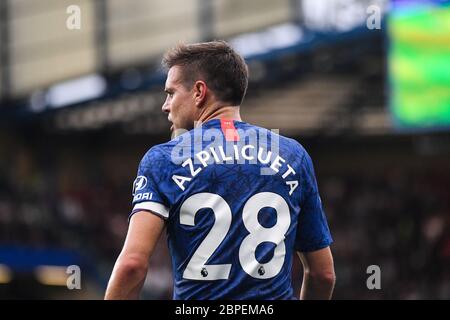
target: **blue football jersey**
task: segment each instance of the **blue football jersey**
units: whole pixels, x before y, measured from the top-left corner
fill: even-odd
[[[145,155],[140,163],[133,190],[133,213],[144,210],[157,215],[166,220],[169,248],[172,260],[174,283],[174,299],[295,299],[291,278],[293,258],[296,251],[306,252],[328,247],[332,240],[322,206],[311,158],[302,146],[295,140],[281,136],[269,130],[238,121],[214,119],[163,144],[152,147]]]

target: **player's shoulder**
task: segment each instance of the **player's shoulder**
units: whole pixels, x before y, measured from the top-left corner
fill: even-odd
[[[279,135],[281,140],[283,140],[285,144],[291,148],[292,148],[292,150],[296,152],[300,152],[302,155],[307,152],[303,145],[298,141],[297,140],[290,137]]]
[[[173,162],[173,163],[177,163],[178,157],[180,153],[178,149],[182,149],[190,145],[190,139],[186,139],[187,136],[191,135],[191,132],[187,132],[173,139],[163,143],[155,145],[148,149],[142,158],[141,162],[141,166],[145,166],[152,165],[152,166],[156,163],[162,163],[166,166]]]
[[[264,134],[270,135],[272,140],[275,139],[279,141],[279,145],[281,149],[285,149],[287,151],[294,153],[298,156],[303,157],[307,152],[304,146],[298,141],[297,140],[290,137],[285,136],[279,133],[275,130],[270,130],[266,128],[253,125],[251,126],[253,127],[260,131],[266,133]]]
[[[156,162],[157,163],[166,161],[166,154],[164,144],[160,144],[152,146],[148,149],[142,158],[140,164],[140,166],[154,166]]]
[[[272,129],[271,129],[264,127],[258,126],[254,124],[247,123],[248,128],[251,128],[268,135],[270,135],[279,139],[279,140],[289,144],[298,145],[302,146],[301,145],[298,141],[292,138],[283,135],[278,132],[278,130]]]
[[[307,151],[303,145],[298,141],[292,138],[284,136],[279,137],[284,141],[284,143],[280,142],[280,149],[284,149],[284,153],[289,155],[288,156],[289,160],[296,164],[300,167],[304,167],[304,160],[309,157],[309,155]]]
[[[288,145],[292,147],[294,151],[298,153],[302,158],[306,155],[308,155],[308,153],[305,147],[298,141],[292,138],[288,137],[284,137],[287,141]]]

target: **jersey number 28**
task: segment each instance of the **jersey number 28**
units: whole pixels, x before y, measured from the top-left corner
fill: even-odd
[[[290,225],[290,211],[287,203],[280,195],[270,192],[262,192],[254,195],[245,203],[242,214],[243,223],[249,233],[243,240],[239,249],[239,261],[244,271],[252,277],[260,279],[267,279],[276,276],[280,271],[284,263],[286,251],[284,240]],[[192,256],[183,274],[183,278],[195,280],[211,280],[228,279],[232,264],[205,264],[226,236],[231,225],[232,217],[230,206],[221,196],[211,193],[198,193],[185,200],[180,210],[180,223],[184,225],[195,226],[195,216],[200,209],[209,208],[214,212],[215,220],[213,227]],[[257,246],[264,242],[270,242],[276,245],[272,259],[263,264],[258,261],[255,254]],[[275,209],[277,217],[276,224],[269,228],[262,226],[258,220],[258,212],[266,206]]]

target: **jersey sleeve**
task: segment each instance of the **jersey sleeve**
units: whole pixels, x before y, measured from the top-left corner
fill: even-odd
[[[130,219],[133,214],[139,211],[147,211],[157,215],[164,219],[169,218],[169,207],[165,198],[159,187],[163,178],[163,170],[167,169],[167,163],[162,152],[156,148],[151,148],[142,159],[139,165],[136,178],[133,184],[133,198],[132,202],[133,208],[129,218]]]
[[[308,252],[318,250],[329,246],[333,241],[330,232],[325,214],[322,207],[322,205],[312,161],[306,150],[302,161],[301,176],[301,192],[302,192],[300,205],[301,209],[298,220],[296,241],[295,245],[297,250],[301,252]]]

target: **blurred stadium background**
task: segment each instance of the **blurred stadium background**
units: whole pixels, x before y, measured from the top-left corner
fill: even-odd
[[[0,0],[0,299],[100,299],[127,231],[127,218],[131,208],[131,189],[139,161],[147,149],[170,138],[166,117],[161,112],[165,75],[159,66],[162,53],[180,41],[191,42],[224,38],[244,55],[250,67],[250,85],[247,98],[242,107],[244,121],[275,129],[300,141],[310,152],[314,160],[324,205],[335,242],[333,246],[337,277],[335,299],[450,299],[450,1],[292,0]],[[161,241],[153,258],[142,296],[149,299],[170,299],[172,287],[170,260],[165,241]],[[65,268],[70,265],[80,265],[82,290],[67,290]],[[366,267],[379,264],[381,271],[381,290],[368,290]],[[81,28],[72,30],[66,24],[79,7]],[[302,276],[295,276],[295,286],[299,288]],[[298,272],[302,269],[297,262],[293,271]]]

